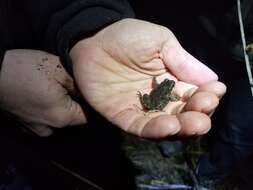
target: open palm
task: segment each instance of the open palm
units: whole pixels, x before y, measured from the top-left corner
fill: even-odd
[[[225,93],[225,86],[221,83],[217,81],[217,75],[185,51],[180,45],[172,33],[165,27],[134,19],[125,19],[109,26],[92,37],[81,41],[75,45],[71,51],[71,55],[73,62],[74,75],[78,85],[84,97],[93,107],[110,121],[126,131],[144,137],[159,138],[171,135],[196,135],[205,133],[211,128],[211,123],[208,114],[212,112],[217,106],[219,102],[219,98]],[[147,112],[143,110],[138,93],[146,93],[151,91],[154,86],[154,77],[158,82],[166,78],[173,79],[176,83],[174,93],[180,96],[182,100],[175,102],[170,102],[163,111]]]

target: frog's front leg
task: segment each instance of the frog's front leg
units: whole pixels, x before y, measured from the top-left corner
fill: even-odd
[[[147,94],[142,95],[139,91],[139,93],[140,101],[144,109],[150,110],[151,108],[151,103],[150,96]]]
[[[171,102],[175,102],[180,100],[181,98],[179,95],[175,94],[171,94],[169,97],[169,101]]]

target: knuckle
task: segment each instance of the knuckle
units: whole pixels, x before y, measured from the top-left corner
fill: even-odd
[[[69,122],[69,118],[68,117],[64,115],[64,116],[60,114],[52,114],[51,119],[51,126],[55,128],[63,128],[67,126],[68,126]]]

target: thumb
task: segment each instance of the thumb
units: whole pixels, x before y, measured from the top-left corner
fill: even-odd
[[[87,120],[83,110],[80,104],[75,101],[69,96],[69,105],[70,105],[66,111],[67,116],[65,117],[68,118],[66,125],[79,125],[87,123]]]
[[[86,117],[83,110],[81,106],[78,102],[74,101],[69,94],[71,94],[76,97],[79,95],[75,85],[74,82],[73,78],[69,75],[63,67],[59,67],[56,71],[55,79],[61,84],[63,90],[69,92],[67,93],[62,93],[66,95],[64,95],[63,104],[60,105],[54,113],[58,115],[64,116],[64,120],[60,119],[58,126],[62,127],[72,125],[78,125],[85,124],[87,121]]]
[[[161,54],[165,64],[170,71],[174,75],[180,80],[197,85],[203,84],[210,81],[217,80],[218,80],[218,77],[213,71],[190,54],[184,49],[182,47],[179,43],[175,37],[174,38],[173,40],[169,40],[164,44]]]

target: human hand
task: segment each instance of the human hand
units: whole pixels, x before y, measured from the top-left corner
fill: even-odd
[[[125,19],[107,27],[92,37],[80,41],[73,47],[70,53],[73,63],[73,69],[75,78],[79,88],[85,98],[93,107],[110,121],[118,126],[122,129],[128,132],[142,137],[159,138],[174,135],[183,136],[200,135],[205,133],[211,128],[211,121],[208,115],[212,113],[219,104],[219,99],[225,93],[226,89],[225,85],[217,81],[217,75],[183,49],[171,31],[164,27],[147,22],[134,19]],[[175,94],[179,95],[182,101],[174,102],[170,102],[163,111],[151,112],[144,112],[137,92],[143,93],[152,91],[152,82],[154,77],[159,81],[165,78],[173,79],[176,83],[175,90]]]
[[[74,86],[72,78],[66,73],[59,60],[56,56],[41,51],[25,50],[11,50],[6,52],[2,65],[2,68],[0,72],[0,107],[13,115],[31,130],[41,136],[47,136],[51,135],[53,131],[50,127],[60,128],[69,125],[82,124],[86,122],[85,116],[79,104],[71,99],[68,92],[74,92]]]

